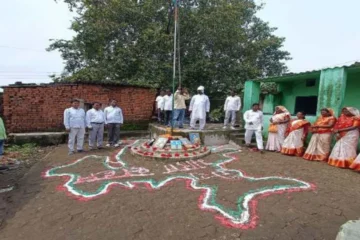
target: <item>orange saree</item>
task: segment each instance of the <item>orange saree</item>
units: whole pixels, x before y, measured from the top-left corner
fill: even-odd
[[[303,157],[305,160],[314,161],[326,161],[328,158],[330,153],[331,137],[331,132],[332,132],[331,128],[314,128],[312,131],[312,136],[307,149]],[[314,126],[320,126],[329,125],[336,122],[336,118],[333,116],[326,117],[320,116],[313,125]]]
[[[295,156],[301,157],[303,155],[304,151],[304,144],[303,139],[305,139],[308,133],[308,129],[311,123],[306,120],[302,119],[294,119],[296,120],[291,120],[291,121],[286,132],[287,137],[286,138],[282,146],[281,153],[286,155]]]
[[[328,164],[336,167],[343,168],[349,168],[352,164],[357,156],[356,152],[359,136],[359,132],[358,128],[352,130],[339,132],[337,137],[338,139],[329,157]],[[342,114],[339,118],[335,126],[334,125],[334,130],[338,130],[351,127],[356,127],[360,127],[360,122],[358,118],[354,116],[350,117]]]

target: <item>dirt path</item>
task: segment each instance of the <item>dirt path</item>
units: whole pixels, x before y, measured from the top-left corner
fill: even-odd
[[[224,149],[215,149],[219,152],[199,161],[181,163],[157,162],[136,159],[127,150],[92,152],[68,157],[66,146],[57,147],[45,160],[35,165],[19,183],[17,189],[0,195],[4,204],[2,210],[6,212],[6,223],[1,226],[1,239],[8,240],[35,239],[103,239],[176,239],[236,239],[247,240],[274,239],[278,240],[299,239],[334,239],[340,226],[348,220],[360,218],[360,191],[358,185],[360,174],[351,171],[334,168],[322,163],[315,163],[271,153],[262,155],[244,150],[240,152],[233,150],[225,154]]]

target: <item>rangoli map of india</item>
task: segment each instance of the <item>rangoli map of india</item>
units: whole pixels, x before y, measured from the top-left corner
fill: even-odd
[[[159,166],[155,167],[150,160],[138,160],[127,161],[123,159],[129,152],[130,147],[141,143],[141,141],[128,141],[125,147],[117,151],[114,155],[106,157],[94,155],[90,155],[70,163],[48,169],[43,174],[43,178],[60,177],[65,180],[57,189],[66,191],[68,195],[75,197],[82,202],[98,198],[112,191],[116,191],[116,187],[121,187],[130,191],[136,188],[146,187],[150,191],[165,191],[173,181],[184,181],[189,190],[198,191],[200,196],[198,200],[198,206],[200,210],[213,212],[215,218],[222,224],[228,227],[244,229],[256,228],[259,217],[257,213],[257,205],[259,199],[275,194],[313,190],[315,185],[298,179],[276,176],[270,176],[254,177],[247,174],[242,170],[227,168],[228,164],[234,161],[241,161],[236,155],[239,150],[231,145],[212,147],[212,154],[217,157],[213,160],[203,159],[172,163],[164,162]],[[224,182],[229,184],[245,186],[237,189],[247,189],[243,191],[236,192],[236,200],[234,206],[229,206],[218,199],[219,192],[227,190],[222,187]]]

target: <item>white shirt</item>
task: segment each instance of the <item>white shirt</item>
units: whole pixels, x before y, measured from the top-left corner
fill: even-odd
[[[76,109],[72,107],[67,109],[64,112],[64,124],[66,129],[77,128],[85,128],[86,126],[86,119],[85,112],[84,110],[80,108]]]
[[[97,110],[93,108],[93,109],[88,110],[86,115],[87,125],[90,129],[91,125],[91,123],[96,123],[98,124],[105,123],[105,117],[104,113],[101,109]]]
[[[262,111],[258,110],[258,111],[249,110],[244,113],[244,119],[246,123],[245,125],[245,129],[252,130],[261,130],[261,129],[263,125],[263,115]],[[249,124],[252,123],[252,125]]]
[[[164,102],[165,104],[164,96],[160,96],[160,95],[156,98],[155,102],[156,100],[157,105],[157,109],[165,110],[164,109]]]
[[[224,111],[239,111],[241,107],[241,100],[239,96],[228,96],[226,100],[224,106]]]
[[[121,108],[117,107],[114,107],[110,106],[106,108],[105,108],[104,112],[105,116],[105,124],[114,123],[119,123],[123,124],[123,116]]]
[[[172,103],[173,95],[170,96],[166,95],[164,97],[164,110],[167,111],[172,111]]]
[[[189,110],[192,111],[191,116],[192,119],[206,119],[206,112],[207,114],[210,110],[210,102],[208,96],[207,96],[204,94],[198,94],[194,96],[193,96],[190,103]]]

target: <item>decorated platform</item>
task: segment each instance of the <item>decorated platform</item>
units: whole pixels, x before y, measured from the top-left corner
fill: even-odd
[[[132,146],[131,151],[133,155],[142,157],[147,158],[159,160],[164,160],[173,159],[178,161],[187,160],[193,160],[201,158],[210,155],[211,151],[209,147],[201,145],[199,133],[189,133],[189,137],[180,136],[162,135],[158,136],[158,137],[148,141],[142,142],[136,145]]]
[[[209,146],[229,144],[231,134],[240,132],[240,129],[233,130],[229,128],[223,130],[223,124],[207,124],[205,129],[200,131],[201,130],[193,130],[187,125],[182,129],[174,128],[173,135],[185,137],[188,137],[190,133],[198,133],[200,137],[201,144]],[[151,138],[155,139],[161,135],[165,135],[170,133],[171,129],[172,128],[157,124],[149,124],[149,129],[151,134]]]

